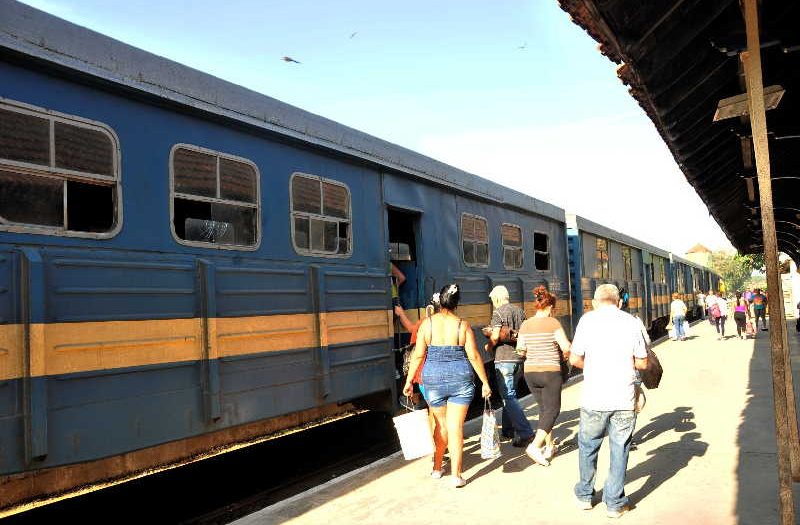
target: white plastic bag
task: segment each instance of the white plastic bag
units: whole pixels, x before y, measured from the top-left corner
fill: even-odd
[[[416,459],[434,453],[434,446],[432,434],[428,418],[428,409],[411,411],[394,417],[393,421],[397,432],[404,458],[408,460]]]
[[[480,441],[481,459],[494,459],[501,456],[499,433],[497,429],[497,422],[493,411],[487,398],[483,413]]]
[[[690,324],[686,319],[685,321],[684,319],[682,327],[683,326],[684,337],[689,337],[690,335]]]
[[[671,339],[675,339],[675,329],[673,328],[668,330],[668,337]]]

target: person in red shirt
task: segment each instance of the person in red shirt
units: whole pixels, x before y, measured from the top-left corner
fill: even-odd
[[[435,293],[426,307],[424,318],[420,318],[416,323],[412,323],[406,314],[404,308],[400,305],[394,305],[394,312],[403,326],[410,334],[410,345],[413,350],[416,343],[417,335],[419,328],[424,320],[430,317],[439,311],[439,294]],[[421,405],[420,393],[424,399],[425,392],[421,377],[423,367],[421,365],[417,370],[412,382],[416,387],[414,392],[410,398],[415,408]],[[405,405],[405,396],[401,396],[401,404]]]

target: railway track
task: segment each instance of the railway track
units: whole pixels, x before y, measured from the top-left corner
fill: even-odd
[[[74,498],[61,501],[5,518],[4,524],[36,524],[61,522],[100,523],[224,524],[365,465],[399,450],[391,419],[387,414],[366,412],[298,432],[276,439]]]

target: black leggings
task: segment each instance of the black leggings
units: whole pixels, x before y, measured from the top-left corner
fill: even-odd
[[[537,430],[542,430],[549,433],[552,429],[560,412],[561,404],[561,395],[562,379],[560,371],[551,371],[541,372],[525,371],[524,376],[529,389],[534,395],[539,407],[539,416]]]
[[[737,335],[741,337],[742,335],[746,334],[746,312],[734,312],[734,319],[736,323],[737,331]]]
[[[721,337],[725,338],[725,321],[727,320],[727,316],[723,316],[719,317],[715,317],[714,320],[717,332],[719,333]]]
[[[759,309],[753,308],[754,312],[755,320],[754,325],[755,323],[755,328],[758,328],[758,319],[761,318],[762,326],[762,328],[766,328],[766,322],[765,315],[766,309],[764,308]]]

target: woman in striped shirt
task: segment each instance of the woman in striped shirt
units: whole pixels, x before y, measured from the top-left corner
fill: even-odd
[[[555,455],[556,449],[552,436],[552,429],[560,412],[562,379],[561,374],[561,359],[568,359],[571,345],[559,321],[551,316],[557,298],[542,285],[533,290],[535,301],[535,314],[523,323],[518,334],[517,350],[527,356],[524,365],[524,376],[530,390],[534,395],[539,406],[539,418],[537,430],[533,440],[525,451],[537,464],[548,466],[551,458]]]

